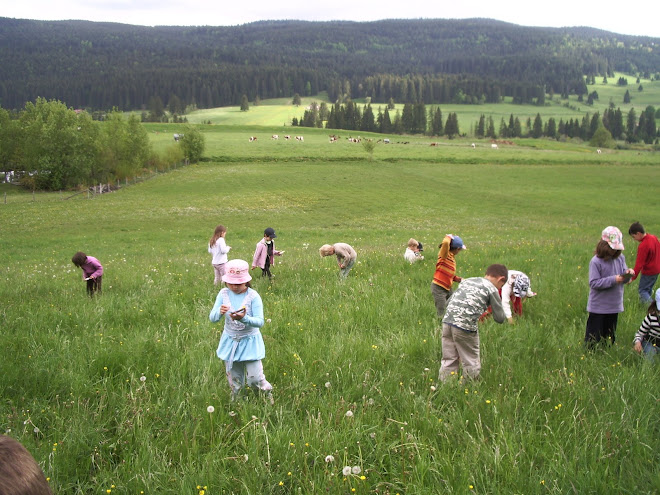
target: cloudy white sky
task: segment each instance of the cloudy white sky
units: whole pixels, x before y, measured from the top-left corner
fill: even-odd
[[[336,20],[368,21],[401,18],[490,18],[527,26],[588,26],[623,34],[660,37],[660,25],[657,0],[638,0],[629,4],[567,0],[557,0],[546,2],[531,2],[527,0],[474,0],[470,1],[414,0],[252,0],[240,2],[217,0],[57,0],[1,0],[0,17],[46,20],[77,19],[143,25],[213,25],[217,26],[238,25],[260,20],[298,19],[311,21]]]

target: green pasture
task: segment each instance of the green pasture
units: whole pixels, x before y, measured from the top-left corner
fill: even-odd
[[[586,145],[524,140],[492,150],[488,142],[454,141],[391,136],[391,144],[378,143],[372,154],[345,139],[330,144],[325,130],[295,129],[305,142],[285,141],[276,122],[270,127],[203,125],[208,150],[202,163],[179,168],[108,194],[62,200],[60,193],[36,194],[12,192],[0,206],[0,250],[5,261],[0,269],[0,330],[3,358],[0,362],[0,419],[3,431],[23,442],[37,459],[57,494],[305,494],[310,493],[361,494],[651,494],[660,492],[659,363],[652,365],[633,352],[631,341],[647,310],[636,301],[637,282],[627,287],[615,345],[587,353],[582,346],[588,290],[588,265],[603,227],[616,224],[622,231],[638,219],[653,233],[660,232],[655,183],[659,181],[658,152],[606,151],[599,155]],[[456,258],[460,277],[480,276],[495,261],[528,273],[538,297],[525,302],[525,314],[513,326],[487,322],[481,326],[482,381],[437,383],[441,348],[430,286],[439,242],[447,232],[461,235],[468,248]],[[232,404],[222,364],[214,355],[222,327],[207,320],[217,294],[207,244],[216,224],[226,225],[230,257],[249,260],[266,226],[277,230],[276,248],[286,251],[275,266],[271,283],[252,273],[265,307],[266,378],[274,385],[275,406],[252,392]],[[102,296],[91,300],[70,257],[79,249],[100,259],[105,269]],[[346,281],[339,281],[335,261],[318,256],[320,244],[348,241],[358,251],[358,262]],[[171,146],[177,125],[148,125],[155,149]],[[402,256],[409,236],[424,242],[426,260],[408,266]],[[637,245],[626,235],[624,252],[630,267],[634,262]]]
[[[566,100],[560,98],[558,94],[546,99],[546,106],[512,104],[510,97],[498,104],[468,105],[453,104],[439,105],[445,118],[451,113],[457,113],[461,132],[472,136],[481,115],[493,118],[497,132],[502,117],[508,125],[510,115],[518,117],[524,127],[528,118],[533,122],[536,115],[540,114],[544,123],[551,117],[557,121],[581,118],[586,114],[592,115],[598,111],[601,117],[612,101],[614,108],[620,108],[625,116],[633,107],[638,116],[649,105],[660,108],[660,81],[652,81],[648,79],[639,79],[644,91],[639,92],[635,76],[618,73],[604,84],[602,78],[596,78],[596,84],[587,86],[589,93],[596,91],[599,97],[591,106],[586,103],[586,95],[583,102],[579,102],[577,96],[573,95]],[[300,106],[291,105],[292,98],[284,98],[264,100],[256,107],[251,102],[249,111],[241,111],[239,106],[198,110],[186,115],[190,123],[204,123],[251,126],[258,125],[273,127],[279,133],[286,132],[296,134],[293,130],[285,131],[284,127],[290,125],[293,118],[301,119],[307,107],[313,102],[334,103],[328,101],[327,94],[323,93],[313,97],[302,97]],[[628,78],[628,86],[616,86],[619,77]],[[387,104],[379,103],[371,103],[376,114],[379,107],[384,111]],[[403,104],[397,104],[395,110],[389,110],[392,120],[397,110],[403,110]],[[631,94],[630,104],[623,104],[626,89]],[[365,102],[357,98],[356,103],[362,108]]]

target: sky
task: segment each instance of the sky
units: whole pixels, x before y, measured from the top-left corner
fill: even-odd
[[[639,0],[628,5],[617,3],[607,6],[608,2],[593,2],[569,0],[557,0],[550,2],[531,2],[527,0],[443,0],[250,0],[245,3],[217,0],[60,0],[2,0],[0,7],[0,17],[43,20],[87,20],[151,26],[227,26],[244,24],[256,21],[289,19],[313,21],[345,20],[356,21],[371,21],[385,19],[441,18],[446,19],[473,18],[489,18],[525,26],[565,27],[570,26],[587,26],[622,34],[660,37],[660,22],[658,18],[658,0]]]

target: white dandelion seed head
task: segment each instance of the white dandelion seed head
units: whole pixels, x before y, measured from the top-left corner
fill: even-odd
[[[215,411],[214,406],[210,405],[207,408],[207,412],[209,413],[213,413]]]
[[[33,431],[35,432],[33,433],[39,433],[40,431],[38,427],[34,427]]]
[[[272,320],[269,318],[267,320],[266,318],[266,323],[271,323]]]
[[[248,454],[244,454],[243,458],[245,463],[246,462],[247,462],[249,458]]]
[[[234,417],[236,416],[236,412],[235,411],[231,411],[227,414],[229,414],[229,416]]]
[[[352,417],[353,417],[353,412],[350,410],[348,410],[345,414],[345,416],[349,418]]]
[[[325,387],[329,389],[330,387],[331,389],[331,384],[330,382],[326,382],[325,385]]]
[[[141,382],[145,382],[147,378],[145,377],[147,376],[144,375],[140,376],[140,380]]]
[[[357,475],[361,473],[361,468],[358,466],[353,466],[351,470],[352,474]]]
[[[424,368],[424,372],[428,372],[431,370],[428,368]]]
[[[325,458],[325,462],[328,463],[333,463],[335,460],[334,456],[330,455],[327,455]]]
[[[345,476],[349,476],[351,473],[351,466],[344,466],[342,470],[342,474]]]
[[[434,386],[432,386],[430,387],[431,391],[435,392],[436,391],[436,387]]]
[[[376,434],[373,432],[371,433],[369,434],[371,435],[369,435],[372,440],[376,438]]]

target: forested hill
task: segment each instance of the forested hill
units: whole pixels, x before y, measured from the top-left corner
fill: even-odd
[[[61,100],[70,107],[135,109],[145,105],[155,97],[182,107],[193,102],[198,108],[238,104],[243,94],[253,99],[315,94],[326,89],[331,100],[347,96],[354,98],[370,96],[374,102],[385,102],[392,98],[398,102],[495,101],[508,94],[520,101],[542,101],[545,93],[586,93],[583,76],[607,77],[618,71],[660,77],[660,39],[622,35],[589,28],[531,28],[485,19],[451,20],[388,20],[373,22],[345,22],[264,21],[233,27],[151,27],[81,21],[37,21],[0,18],[0,105],[5,108],[18,108],[39,96]]]

